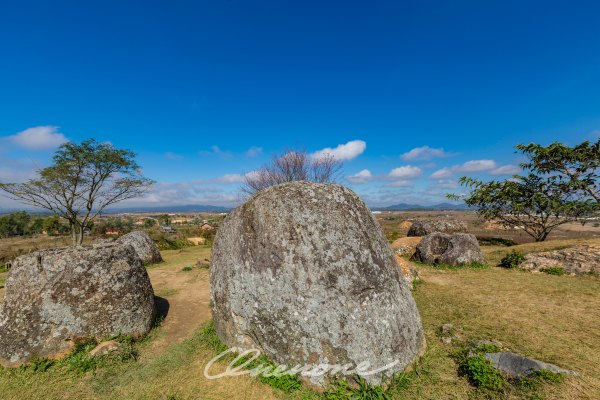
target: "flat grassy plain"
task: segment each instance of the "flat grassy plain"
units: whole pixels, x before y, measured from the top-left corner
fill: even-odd
[[[592,276],[556,276],[498,268],[449,270],[414,264],[421,277],[421,282],[413,292],[422,318],[428,344],[427,350],[410,374],[410,381],[396,399],[476,399],[482,396],[458,371],[453,355],[466,339],[493,339],[501,341],[510,350],[576,371],[579,375],[567,377],[563,383],[543,385],[535,394],[511,391],[497,398],[520,399],[600,399],[600,278]],[[93,372],[81,373],[58,367],[51,367],[44,372],[27,369],[0,369],[0,399],[299,399],[320,397],[303,390],[288,394],[261,383],[255,378],[246,376],[213,380],[204,379],[203,371],[206,364],[215,354],[201,329],[210,321],[208,269],[195,266],[196,260],[210,259],[210,247],[197,246],[163,252],[164,263],[149,266],[148,271],[157,296],[161,297],[163,320],[147,339],[136,345],[139,354],[136,360],[112,363]],[[503,255],[514,249],[525,252],[551,250],[583,242],[600,244],[600,239],[554,239],[541,244],[527,243],[511,247],[484,246],[489,265],[497,265]],[[454,345],[443,344],[439,336],[440,327],[447,322],[454,325],[457,337]],[[188,272],[182,269],[188,266],[193,267]]]

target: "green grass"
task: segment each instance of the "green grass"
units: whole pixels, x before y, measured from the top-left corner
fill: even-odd
[[[549,267],[541,268],[540,271],[541,272],[551,275],[554,275],[561,276],[566,274],[566,270],[564,268],[560,267],[556,266],[558,267]]]
[[[455,265],[445,264],[446,263],[426,264],[415,260],[415,264],[441,270],[447,270],[456,271],[464,269],[476,269],[474,270],[486,269],[489,267],[486,263],[467,263]]]

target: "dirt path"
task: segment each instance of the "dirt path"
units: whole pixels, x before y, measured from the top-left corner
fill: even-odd
[[[183,340],[191,335],[194,330],[202,324],[210,320],[211,316],[209,304],[210,300],[209,277],[208,270],[195,267],[189,272],[181,271],[184,266],[193,265],[199,257],[193,253],[182,257],[180,253],[172,257],[167,251],[165,256],[166,263],[152,268],[148,271],[156,295],[162,299],[158,304],[159,312],[164,313],[164,309],[168,307],[165,318],[161,325],[161,333],[152,344],[152,352],[162,350]]]

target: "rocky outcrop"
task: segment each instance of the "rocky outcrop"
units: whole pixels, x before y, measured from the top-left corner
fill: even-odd
[[[416,250],[416,246],[418,245],[422,238],[420,237],[404,237],[397,239],[393,242],[391,246],[395,253],[400,256],[412,256]]]
[[[575,374],[575,372],[561,368],[555,365],[547,363],[511,352],[498,352],[494,353],[485,353],[484,357],[492,363],[493,367],[503,372],[513,378],[518,378],[524,376],[532,376],[536,371],[545,370],[560,374]]]
[[[395,257],[403,278],[409,286],[409,288],[413,289],[414,283],[420,281],[420,276],[418,272],[415,268],[411,267],[408,261],[401,257],[397,255]]]
[[[16,258],[6,281],[4,300],[0,308],[0,363],[5,366],[16,366],[37,358],[57,358],[69,352],[77,341],[87,339],[101,340],[106,337],[120,335],[140,336],[148,333],[152,325],[155,311],[153,290],[147,272],[132,246],[114,243],[110,244],[39,251]]]
[[[475,236],[471,234],[461,233],[450,235],[443,233],[433,233],[424,237],[417,246],[413,259],[428,264],[433,264],[460,265],[478,263],[484,263],[485,259],[482,253],[477,240]]]
[[[409,365],[424,348],[424,337],[420,317],[408,285],[401,276],[392,251],[380,227],[367,207],[350,189],[334,184],[316,184],[302,181],[283,184],[263,190],[227,216],[216,236],[213,248],[211,270],[211,308],[218,336],[228,345],[244,349],[257,348],[277,363],[304,366],[369,363],[371,370],[387,366],[385,371],[364,377],[371,383],[379,383],[384,373],[389,376]],[[312,384],[324,384],[329,376],[323,375],[310,377]]]
[[[118,238],[115,242],[132,245],[133,247],[143,263],[157,263],[163,261],[158,247],[154,241],[147,232],[141,231],[133,231]]]
[[[463,233],[467,232],[467,227],[462,221],[446,220],[416,220],[411,226],[407,234],[408,237],[417,236],[425,236],[437,232],[450,234],[457,233]]]
[[[560,267],[570,274],[580,274],[591,273],[600,274],[600,245],[579,245],[574,247],[553,251],[527,254],[524,260],[520,265],[521,268],[534,272],[538,272],[544,268],[553,267]]]

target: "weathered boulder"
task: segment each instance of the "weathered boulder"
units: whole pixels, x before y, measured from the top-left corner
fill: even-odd
[[[115,243],[100,245],[38,251],[15,259],[5,284],[4,300],[0,307],[0,363],[5,366],[16,366],[36,358],[57,358],[70,351],[76,341],[91,338],[101,340],[107,336],[125,335],[140,336],[148,333],[152,325],[155,311],[153,290],[147,272],[132,246]]]
[[[471,234],[461,233],[450,235],[443,233],[433,233],[424,237],[417,246],[413,259],[428,264],[438,264],[457,265],[479,263],[484,263],[485,259],[482,253],[477,240],[475,236]]]
[[[407,367],[423,351],[425,342],[420,317],[408,285],[401,276],[392,251],[379,225],[366,205],[350,189],[334,184],[318,184],[301,181],[283,184],[263,190],[228,215],[217,234],[213,248],[211,271],[211,306],[217,334],[227,345],[245,349],[259,349],[276,362],[292,366],[349,364],[355,367],[360,363],[369,362],[371,370],[393,364],[384,371],[365,377],[369,382],[380,382],[384,372],[388,376]],[[309,379],[314,384],[324,384],[329,376],[314,376]]]
[[[147,232],[141,231],[133,231],[118,238],[115,242],[132,245],[138,255],[143,263],[157,263],[163,261],[158,247],[154,241]]]
[[[463,233],[467,232],[467,225],[460,221],[448,220],[420,220],[413,222],[407,234],[408,237],[416,236],[425,236],[437,232],[450,234],[457,233]]]
[[[549,267],[560,267],[570,274],[580,274],[591,273],[600,274],[600,245],[579,245],[574,247],[553,251],[527,254],[524,260],[520,265],[521,268],[534,272],[539,272],[541,269]]]

